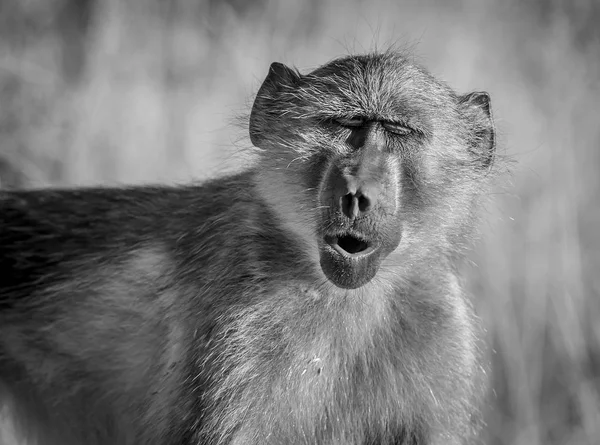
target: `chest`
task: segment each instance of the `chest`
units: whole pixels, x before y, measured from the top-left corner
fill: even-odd
[[[220,339],[217,380],[213,380],[211,399],[219,403],[219,419],[227,419],[218,426],[235,433],[236,443],[252,443],[259,438],[261,443],[363,443],[365,437],[372,435],[400,434],[408,430],[419,402],[415,395],[428,385],[419,371],[419,359],[405,352],[407,328],[399,314],[394,314],[385,298],[365,300],[366,295],[344,294],[324,296],[318,290],[299,287],[286,291],[285,298],[278,293],[229,317],[228,329]]]

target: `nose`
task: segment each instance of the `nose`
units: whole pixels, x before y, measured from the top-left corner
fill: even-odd
[[[328,172],[326,179],[323,198],[330,199],[334,208],[351,220],[357,219],[365,216],[377,206],[380,195],[383,191],[382,178],[385,177],[386,168],[385,139],[378,123],[373,122],[352,132],[347,141],[348,145],[353,148],[352,153],[336,162]]]
[[[341,212],[347,217],[351,219],[359,218],[367,214],[373,207],[376,199],[365,186],[361,187],[357,187],[353,178],[343,178],[339,187],[334,191],[335,197],[335,202],[339,204]]]
[[[352,174],[347,173],[343,173],[335,166],[329,176],[325,190],[332,205],[348,218],[352,220],[360,218],[366,215],[374,209],[377,203],[378,189],[376,178],[366,178]]]

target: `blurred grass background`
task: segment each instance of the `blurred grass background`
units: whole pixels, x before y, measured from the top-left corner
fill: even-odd
[[[486,424],[481,442],[493,445],[600,444],[600,2],[596,0],[491,1],[487,0],[444,1],[326,0],[0,0],[0,181],[3,187],[25,187],[156,182],[182,182],[201,179],[240,167],[240,152],[250,145],[245,129],[232,124],[236,115],[248,111],[253,96],[273,60],[309,69],[339,55],[396,45],[414,50],[416,59],[461,92],[484,89],[491,93],[500,137],[500,151],[515,160],[510,186],[495,190],[497,205],[491,210],[483,237],[466,271],[478,311],[487,330],[492,388],[485,412]],[[0,442],[11,443],[6,425],[0,433]]]

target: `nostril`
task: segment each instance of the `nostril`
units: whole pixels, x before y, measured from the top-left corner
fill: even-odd
[[[340,204],[343,214],[352,219],[357,218],[361,214],[368,213],[371,209],[372,203],[371,199],[359,192],[356,194],[350,193],[343,195],[340,199]]]
[[[358,209],[355,202],[355,194],[349,193],[341,197],[341,207],[342,211],[347,217],[351,218],[356,217],[356,212],[357,214]]]
[[[369,211],[371,207],[371,200],[366,196],[361,194],[358,198],[358,208],[361,213],[365,213]]]

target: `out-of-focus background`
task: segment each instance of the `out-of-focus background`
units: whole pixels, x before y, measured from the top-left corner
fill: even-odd
[[[418,60],[461,92],[484,89],[491,93],[500,137],[500,152],[513,160],[509,185],[495,188],[496,206],[490,210],[483,238],[465,271],[488,336],[492,390],[485,410],[486,426],[481,442],[493,445],[600,444],[600,0],[493,1],[489,0],[367,0],[0,0],[0,180],[2,187],[191,181],[211,177],[239,167],[242,152],[250,145],[245,129],[234,123],[235,117],[248,111],[253,96],[273,60],[308,70],[339,55],[395,45],[412,51]],[[4,427],[0,440],[10,444],[10,432]]]

